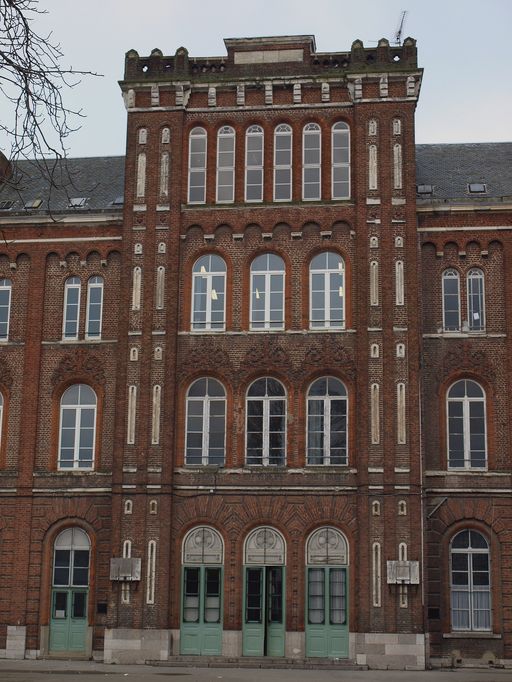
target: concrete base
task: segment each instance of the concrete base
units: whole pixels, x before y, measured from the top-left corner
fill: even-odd
[[[305,658],[305,636],[304,632],[286,632],[285,643],[285,657],[293,659],[294,658],[301,659]]]
[[[227,657],[235,658],[241,656],[242,648],[242,632],[239,631],[225,630],[222,637],[222,656]]]
[[[5,658],[21,660],[25,658],[26,630],[26,626],[11,626],[7,625],[7,636],[6,643]]]
[[[167,630],[141,629],[115,628],[117,629],[105,629],[104,652],[104,662],[122,664],[142,664],[149,660],[165,661],[169,658],[171,646],[171,632]]]
[[[355,633],[355,662],[359,665],[367,665],[370,669],[419,670],[425,670],[425,636],[421,634],[379,633]]]

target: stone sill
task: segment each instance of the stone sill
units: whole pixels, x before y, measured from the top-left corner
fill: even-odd
[[[498,634],[483,632],[462,632],[443,633],[443,639],[502,639],[502,635]]]

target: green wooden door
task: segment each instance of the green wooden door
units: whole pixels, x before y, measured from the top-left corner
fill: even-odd
[[[279,657],[284,656],[285,644],[284,581],[284,568],[280,566],[270,567],[246,567],[244,578],[244,611],[243,634],[243,656],[264,656]]]
[[[180,639],[180,650],[182,655],[221,655],[222,651],[222,570],[218,567],[196,566],[194,567],[184,567],[183,572],[182,617]]]
[[[347,587],[348,583],[347,569],[339,567],[320,567],[316,566],[307,568],[307,602],[306,625],[306,657],[336,658],[348,658],[349,644],[348,611]]]
[[[50,624],[50,639],[49,646],[50,652],[60,652],[85,653],[86,645],[88,591],[83,589],[53,589],[52,594],[52,608]]]

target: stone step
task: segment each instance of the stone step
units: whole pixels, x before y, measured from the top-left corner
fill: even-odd
[[[351,659],[338,659],[308,658],[304,659],[263,657],[228,657],[206,656],[170,656],[166,661],[146,661],[146,664],[154,666],[188,667],[207,668],[256,668],[265,669],[280,668],[337,670],[358,671],[368,670],[368,666],[355,664]]]

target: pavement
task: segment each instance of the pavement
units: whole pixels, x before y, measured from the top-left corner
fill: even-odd
[[[18,661],[2,659],[0,663],[0,682],[66,682],[79,678],[80,682],[99,682],[101,678],[114,682],[131,682],[163,682],[166,678],[178,682],[271,682],[472,682],[512,682],[512,673],[510,669],[473,668],[426,671],[357,671],[325,670],[277,669],[256,669],[180,667],[140,665],[108,665],[86,661],[66,660],[26,660]]]

